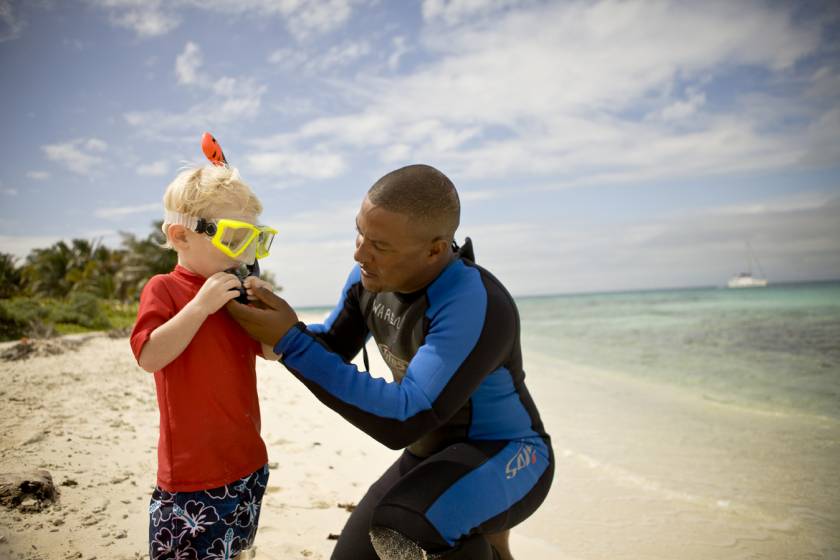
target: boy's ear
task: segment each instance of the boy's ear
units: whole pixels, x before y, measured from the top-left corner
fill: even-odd
[[[187,229],[185,226],[178,224],[173,224],[168,227],[168,234],[167,236],[170,244],[177,249],[184,248],[188,244]]]

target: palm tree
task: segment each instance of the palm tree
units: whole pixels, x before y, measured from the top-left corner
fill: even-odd
[[[0,299],[9,298],[17,294],[21,287],[21,271],[16,265],[17,259],[12,254],[0,253]]]
[[[67,279],[67,274],[72,259],[70,247],[63,241],[59,241],[51,247],[33,250],[27,257],[22,273],[27,291],[33,295],[38,295],[48,297],[61,297],[67,294],[70,288]]]
[[[144,239],[138,239],[134,234],[121,232],[124,251],[119,269],[115,275],[115,291],[119,298],[125,300],[137,300],[142,289],[148,279],[157,274],[164,274],[172,271],[177,261],[177,254],[173,251],[163,247],[165,238],[161,230],[162,221],[153,222],[153,231]]]

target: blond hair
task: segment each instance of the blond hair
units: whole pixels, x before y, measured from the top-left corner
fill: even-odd
[[[259,215],[263,209],[262,204],[250,188],[242,179],[237,169],[229,166],[211,166],[182,170],[168,186],[163,197],[164,210],[167,215],[174,213],[197,218],[218,218],[220,212],[231,210],[241,213]],[[168,227],[174,223],[165,218],[161,228],[167,238],[166,247],[172,248],[168,241]]]

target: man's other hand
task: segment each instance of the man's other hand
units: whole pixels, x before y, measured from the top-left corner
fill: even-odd
[[[296,313],[287,302],[269,290],[259,287],[252,290],[255,297],[254,305],[244,305],[232,300],[225,305],[229,313],[249,334],[253,338],[272,347],[279,341],[298,320]]]

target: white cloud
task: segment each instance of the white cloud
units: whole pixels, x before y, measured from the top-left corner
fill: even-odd
[[[706,101],[705,93],[691,92],[687,99],[678,99],[660,110],[659,117],[665,121],[675,121],[687,118],[697,113]]]
[[[146,214],[152,212],[162,212],[162,205],[159,203],[153,203],[135,206],[99,208],[95,210],[94,215],[100,218],[111,220],[119,220],[131,215],[138,214]]]
[[[828,163],[840,150],[840,138],[830,113],[819,118],[820,103],[791,103],[791,96],[804,96],[803,87],[823,91],[795,77],[793,63],[817,51],[820,30],[794,19],[786,6],[755,3],[624,3],[620,2],[524,4],[510,11],[507,2],[426,2],[423,12],[431,23],[420,44],[432,58],[409,74],[381,75],[362,72],[354,81],[335,84],[335,92],[358,111],[312,119],[284,138],[284,149],[298,152],[315,142],[334,152],[375,152],[385,164],[408,158],[438,162],[456,177],[478,179],[505,176],[551,177],[556,185],[647,180],[657,178],[783,167],[801,164],[815,158]],[[756,99],[749,82],[738,84],[725,100],[711,102],[710,88],[741,67],[791,83],[788,91]],[[812,80],[835,80],[831,71],[816,72]],[[458,28],[441,34],[440,18]],[[290,61],[295,52],[277,53],[275,59]]]
[[[813,210],[822,208],[832,203],[838,197],[828,193],[806,192],[767,200],[760,203],[722,206],[708,210],[704,214],[727,216],[740,216],[779,213],[786,213]]]
[[[45,171],[39,170],[31,170],[26,173],[27,177],[35,180],[42,181],[46,180],[50,178],[50,173]]]
[[[62,239],[60,236],[18,236],[0,235],[0,252],[10,254],[20,259],[24,259],[30,254],[33,249],[49,247]]]
[[[84,147],[92,151],[102,152],[106,150],[108,146],[107,143],[100,139],[96,138],[88,138],[84,143]]]
[[[103,158],[90,152],[101,153],[107,149],[107,145],[104,141],[94,138],[88,139],[77,139],[64,143],[41,146],[48,159],[64,166],[72,172],[82,175],[90,175],[98,167],[106,163]]]
[[[287,19],[287,28],[298,40],[303,40],[315,35],[326,34],[338,28],[348,20],[351,10],[349,0],[337,0],[299,1],[292,0],[279,4]]]
[[[393,51],[388,58],[388,67],[392,70],[396,70],[399,66],[401,58],[411,50],[408,46],[406,38],[402,36],[392,38]]]
[[[15,10],[10,0],[0,0],[0,43],[17,39],[27,23],[15,14]]]
[[[164,160],[157,161],[139,165],[136,170],[137,174],[143,176],[163,176],[169,171],[169,164]]]
[[[277,17],[283,20],[289,32],[300,41],[336,30],[349,19],[352,9],[350,0],[205,0],[181,0],[166,2],[159,0],[87,0],[92,4],[106,11],[112,24],[132,30],[141,38],[158,36],[168,33],[180,25],[182,17],[178,14],[186,9],[202,10],[231,16],[257,18]]]
[[[335,45],[324,51],[314,49],[311,53],[299,48],[293,49],[284,48],[273,51],[268,57],[268,61],[291,71],[304,72],[308,74],[320,74],[345,68],[369,55],[373,51],[370,42],[363,41],[349,41]]]
[[[205,128],[256,117],[259,113],[267,87],[248,77],[213,76],[200,71],[203,64],[203,56],[200,46],[192,42],[188,42],[183,51],[176,57],[175,66],[178,83],[196,88],[207,92],[202,101],[181,112],[166,112],[158,110],[126,112],[123,116],[127,123],[141,130],[142,134],[164,136],[199,128]]]
[[[485,16],[491,13],[523,3],[523,0],[424,0],[422,7],[422,13],[425,20],[441,20],[450,25],[454,25],[481,16]]]
[[[346,164],[340,154],[315,151],[307,152],[260,152],[248,155],[246,159],[246,163],[251,171],[257,174],[283,178],[325,179],[338,176],[344,171]]]
[[[176,59],[175,67],[177,79],[179,84],[195,84],[198,80],[198,72],[203,62],[201,50],[194,42],[188,42],[182,52]]]
[[[745,244],[749,242],[771,282],[840,277],[840,223],[836,220],[840,199],[819,193],[807,193],[768,201],[766,210],[734,214],[728,206],[626,223],[599,223],[569,216],[562,220],[488,224],[464,223],[458,233],[475,238],[478,262],[491,270],[516,295],[665,287],[724,285],[728,278],[746,266],[748,255]]]
[[[14,188],[0,186],[0,193],[6,196],[17,196],[18,194],[18,190]]]
[[[175,14],[171,5],[165,4],[160,0],[87,0],[90,4],[104,9],[108,14],[109,21],[113,24],[133,31],[138,37],[147,38],[163,35],[175,29],[180,23],[180,17]]]

